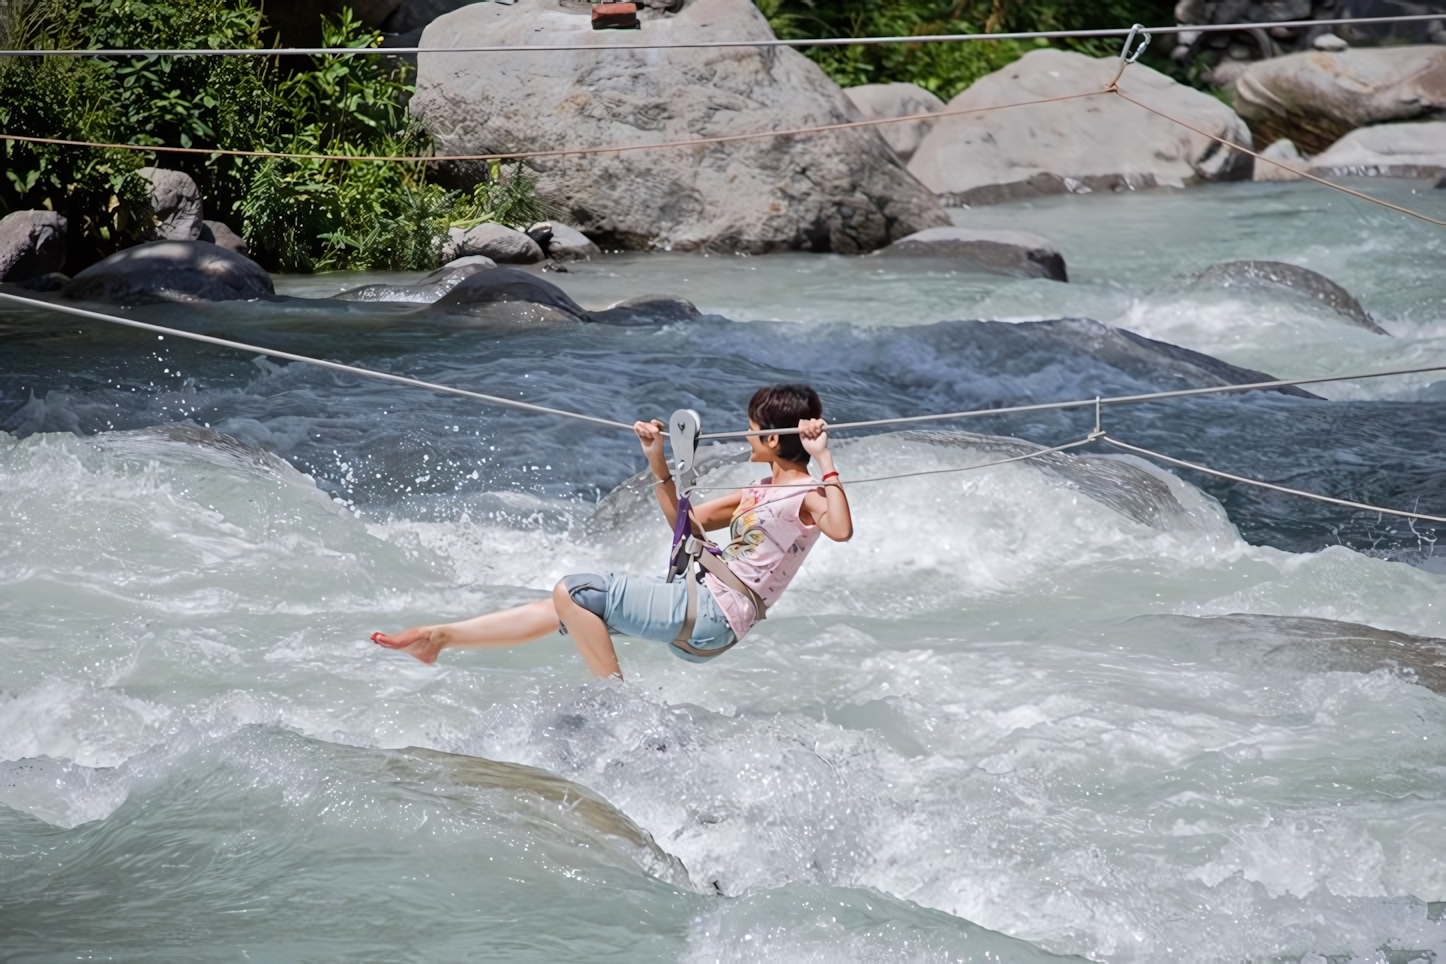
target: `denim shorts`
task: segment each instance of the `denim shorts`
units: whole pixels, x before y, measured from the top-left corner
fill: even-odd
[[[680,578],[669,584],[659,577],[609,574],[604,575],[582,574],[565,577],[563,581],[574,601],[585,608],[601,615],[610,633],[672,644],[681,628],[686,614],[687,586]],[[701,583],[697,588],[697,611],[694,628],[688,640],[693,647],[702,650],[721,650],[736,642],[736,637],[711,591]],[[691,662],[707,662],[670,644],[673,654]]]

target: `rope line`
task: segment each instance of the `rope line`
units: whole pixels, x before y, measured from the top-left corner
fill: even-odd
[[[1094,441],[1095,437],[1091,436],[1084,439],[1014,457],[967,466],[938,469],[846,480],[849,485],[863,484],[907,478],[969,471],[1029,460],[1079,447]],[[813,483],[733,485],[693,485],[688,492],[732,490],[744,488],[756,489],[810,489],[823,487],[826,483],[819,481]]]
[[[1019,107],[1034,106],[1101,95],[1110,92],[1103,89],[1041,99],[982,107],[967,108],[811,126],[723,135],[666,142],[521,152],[459,155],[360,155],[300,153],[96,142],[0,133],[0,140],[52,145],[162,153],[332,161],[428,163],[438,161],[501,161],[688,147],[755,139],[794,136],[988,112]]]
[[[422,54],[587,51],[619,50],[861,46],[885,44],[918,44],[1010,40],[1091,39],[1127,36],[1131,28],[1101,28],[1095,29],[993,33],[907,35],[868,37],[701,41],[677,43],[552,44],[445,47],[379,47],[171,48],[112,48],[0,50],[0,58],[37,58],[63,56],[91,57],[274,56],[298,56],[417,55]],[[1412,15],[1200,25],[1183,24],[1146,28],[1152,34],[1216,33],[1249,30],[1446,20],[1446,14],[1418,14]]]
[[[1107,444],[1145,456],[1206,474],[1237,482],[1318,501],[1368,511],[1377,512],[1410,519],[1446,523],[1446,517],[1403,511],[1325,496],[1228,473],[1168,456],[1122,442],[1102,434],[1099,439]]]
[[[1100,405],[1132,404],[1158,400],[1269,389],[1293,386],[1358,380],[1412,374],[1446,371],[1446,364],[1363,373],[1278,380],[1120,396],[1093,398],[1005,407],[828,424],[829,431],[970,418],[983,416],[1072,409]],[[710,440],[797,434],[797,428],[746,430],[699,434],[700,440]]]
[[[1446,221],[1438,220],[1416,211],[1330,181],[1307,171],[1297,169],[1281,162],[1274,160],[1219,135],[1210,133],[1128,96],[1113,85],[1109,90],[1127,101],[1147,111],[1258,160],[1263,160],[1312,181],[1352,196],[1407,215],[1438,226],[1446,226]]]
[[[0,298],[29,307],[46,309],[88,319],[103,321],[157,333],[285,360],[303,363],[373,379],[469,398],[489,404],[578,420],[605,427],[632,431],[632,424],[433,383],[407,377],[326,360],[157,325],[84,309],[67,306],[0,292]]]

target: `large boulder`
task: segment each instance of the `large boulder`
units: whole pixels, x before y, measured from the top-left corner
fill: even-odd
[[[16,211],[0,219],[0,282],[21,282],[59,271],[64,265],[66,253],[65,247],[66,219],[56,212],[45,210]]]
[[[1446,47],[1426,46],[1345,50],[1337,52],[1315,51],[1270,59],[1251,65],[1235,83],[1235,107],[1262,143],[1289,137],[1305,154],[1318,154],[1350,131],[1370,124],[1430,117],[1446,111]]]
[[[502,264],[533,264],[544,260],[545,256],[539,244],[527,234],[495,223],[483,223],[469,229],[452,228],[443,249],[443,258],[449,261],[470,256],[480,256]]]
[[[1310,172],[1320,175],[1367,175],[1401,177],[1433,177],[1446,173],[1446,120],[1364,127],[1346,135],[1310,161]]]
[[[673,49],[524,51],[486,57],[463,53],[421,55],[412,112],[437,137],[438,156],[619,146],[645,148],[530,159],[542,190],[562,203],[567,220],[607,247],[763,252],[782,249],[869,251],[919,229],[948,224],[947,216],[926,189],[910,176],[877,132],[868,128],[761,137],[677,147],[649,147],[663,143],[848,122],[851,107],[839,88],[811,61],[789,48],[730,47]],[[592,31],[587,4],[560,4],[555,0],[518,0],[517,4],[473,3],[436,20],[423,32],[422,46],[683,44],[700,41],[774,39],[766,20],[749,0],[689,0],[676,15],[645,8],[638,31]]]
[[[162,240],[193,241],[200,239],[203,231],[203,209],[201,192],[195,181],[185,172],[153,167],[142,167],[135,173],[149,183],[152,207],[157,221],[151,233],[152,239]]]
[[[1221,146],[1217,141],[1103,91],[1119,70],[1118,58],[1096,59],[1063,50],[1040,49],[980,80],[948,102],[949,111],[1001,107],[1025,101],[1098,91],[1098,96],[940,118],[922,142],[908,168],[926,185],[955,204],[989,203],[1048,193],[1183,185],[1191,181],[1249,177],[1248,157]],[[1204,131],[1249,147],[1251,135],[1242,121],[1219,101],[1138,63],[1125,70],[1118,89],[1137,100]]]
[[[155,241],[120,251],[80,272],[62,290],[63,296],[70,299],[130,305],[170,302],[207,302],[254,299],[275,295],[272,280],[262,267],[244,256],[204,241]]]
[[[893,83],[861,85],[843,89],[845,94],[853,105],[859,120],[873,120],[904,117],[933,113],[944,108],[944,102],[931,92],[911,83],[895,82]],[[878,125],[876,129],[905,164],[912,158],[923,138],[933,126],[933,119],[917,119],[909,121]]]
[[[1068,281],[1064,258],[1051,242],[1041,236],[1021,231],[985,230],[961,227],[929,228],[900,239],[878,253],[882,257],[908,257],[946,260],[951,266],[963,270],[1021,277]]]

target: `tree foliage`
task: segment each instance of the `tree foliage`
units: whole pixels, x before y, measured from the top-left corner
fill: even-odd
[[[1173,3],[1168,0],[755,0],[780,37],[800,39],[814,37],[916,36],[932,34],[1000,33],[1128,27],[1137,21],[1151,26],[1173,22]],[[841,86],[902,81],[917,84],[947,100],[980,77],[1001,68],[1036,46],[1036,42],[1000,40],[958,43],[817,47],[804,50]],[[1055,43],[1096,57],[1117,52],[1120,44],[1114,40],[1069,40]],[[1150,51],[1152,66],[1168,65],[1161,49]]]

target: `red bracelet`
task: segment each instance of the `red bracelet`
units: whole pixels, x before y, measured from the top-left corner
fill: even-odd
[[[821,481],[826,481],[831,478],[837,478],[840,474],[836,471],[831,471],[823,475]]]

